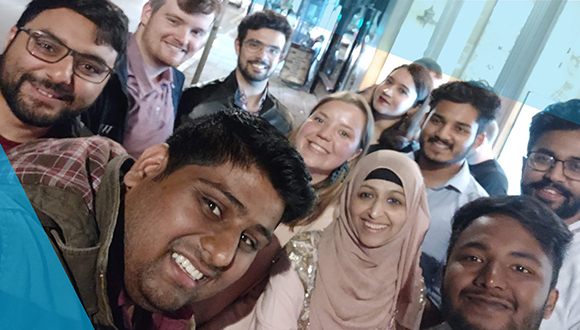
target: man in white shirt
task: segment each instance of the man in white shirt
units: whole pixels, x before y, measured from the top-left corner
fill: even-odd
[[[563,103],[553,104],[533,117],[530,127],[530,135],[527,154],[523,162],[523,172],[521,184],[522,194],[533,196],[548,206],[565,221],[574,237],[567,256],[564,261],[556,286],[560,295],[553,314],[551,318],[543,322],[540,329],[545,330],[572,330],[580,329],[580,150],[580,100],[574,99]]]

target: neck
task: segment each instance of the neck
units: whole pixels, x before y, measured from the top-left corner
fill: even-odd
[[[160,79],[160,75],[169,67],[159,63],[148,53],[143,40],[144,36],[144,27],[140,24],[134,34],[137,44],[140,53],[145,63],[145,70],[148,77],[151,81],[156,82]]]
[[[268,81],[267,79],[262,81],[254,82],[248,82],[243,76],[238,68],[237,68],[235,73],[239,88],[241,88],[245,94],[248,100],[247,105],[248,111],[252,112],[252,111],[257,109],[259,105],[259,101],[265,91]]]
[[[486,161],[490,160],[495,159],[495,156],[491,148],[481,148],[484,146],[482,146],[472,155],[467,158],[469,164],[472,165],[479,164]]]
[[[569,226],[575,223],[580,220],[580,212],[578,212],[578,213],[571,217],[567,219],[565,219],[565,223]]]
[[[374,117],[375,121],[373,137],[371,141],[371,144],[375,144],[379,142],[378,141],[383,131],[392,126],[401,119],[399,118],[401,117],[395,117],[385,116],[380,114],[376,112],[374,112]]]
[[[36,127],[28,125],[20,121],[12,112],[1,93],[0,96],[0,119],[0,135],[9,140],[20,143],[28,142],[43,137],[47,132],[50,129],[46,127]]]
[[[416,154],[416,160],[420,168],[423,175],[425,184],[427,188],[435,188],[440,186],[448,181],[460,171],[464,165],[464,160],[453,164],[442,164],[433,162],[423,157],[419,150]]]

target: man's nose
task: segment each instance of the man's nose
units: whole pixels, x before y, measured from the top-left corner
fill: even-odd
[[[504,289],[505,287],[504,274],[502,272],[499,264],[494,262],[488,262],[485,266],[480,269],[474,281],[475,285],[489,289],[494,288]]]
[[[54,83],[71,84],[72,82],[74,71],[74,59],[72,55],[68,55],[58,62],[54,63],[47,64],[45,70],[49,79]]]
[[[564,163],[561,161],[556,161],[552,167],[548,169],[544,176],[553,182],[557,182],[561,183],[565,181],[566,178],[564,174]]]
[[[200,241],[204,252],[202,254],[203,261],[208,265],[218,268],[227,268],[233,261],[239,244],[240,234],[235,230],[231,229],[229,230],[225,230],[209,235],[202,237]]]

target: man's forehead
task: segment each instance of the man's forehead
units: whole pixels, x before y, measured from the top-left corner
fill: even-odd
[[[544,133],[536,142],[531,151],[540,151],[538,150],[546,151],[559,158],[567,159],[572,157],[576,158],[580,158],[580,143],[576,143],[580,140],[580,130],[555,130]]]
[[[281,32],[273,29],[267,28],[260,28],[262,29],[254,30],[251,29],[247,31],[246,39],[255,39],[262,42],[267,43],[274,43],[275,42],[284,44],[286,42],[285,35]],[[269,45],[275,45],[271,44]]]

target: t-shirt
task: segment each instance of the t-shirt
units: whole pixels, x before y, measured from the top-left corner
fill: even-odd
[[[5,152],[21,144],[22,143],[12,141],[5,138],[1,135],[0,136],[0,144],[4,151]]]

